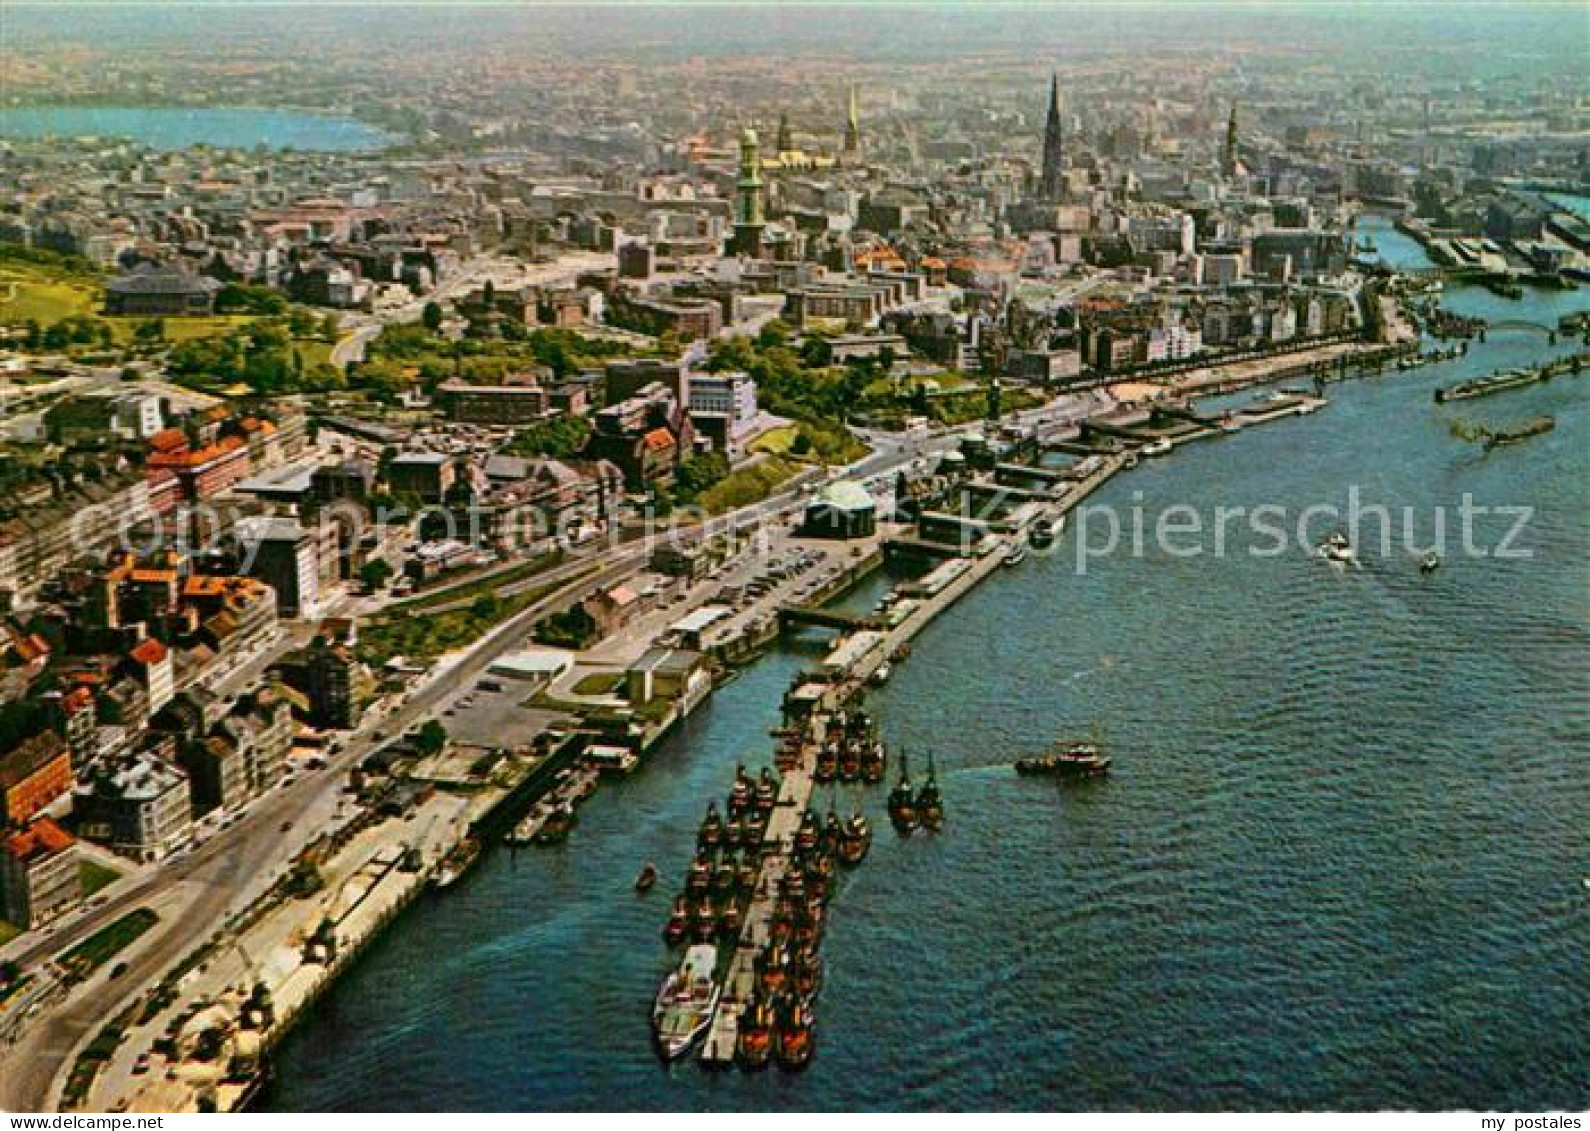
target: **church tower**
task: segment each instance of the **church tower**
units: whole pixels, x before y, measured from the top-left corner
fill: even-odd
[[[859,159],[861,151],[861,143],[857,89],[855,84],[851,84],[848,91],[847,114],[843,145],[843,153],[847,158]]]
[[[1059,200],[1063,193],[1063,130],[1059,106],[1057,74],[1052,79],[1049,105],[1044,134],[1039,194],[1042,199],[1051,203]]]
[[[762,252],[762,240],[765,223],[764,214],[763,189],[757,133],[752,129],[747,127],[741,134],[739,175],[736,185],[736,196],[734,214],[734,233],[730,246],[730,254],[759,258]]]
[[[1222,174],[1229,179],[1235,178],[1239,172],[1239,163],[1237,133],[1237,104],[1233,102],[1229,114],[1221,163]]]
[[[787,113],[781,113],[778,126],[775,149],[775,153],[784,153],[792,151],[794,147]]]

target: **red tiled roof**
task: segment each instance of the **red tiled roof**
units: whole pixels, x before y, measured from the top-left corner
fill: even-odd
[[[70,849],[75,842],[74,838],[48,817],[41,817],[26,829],[16,832],[6,839],[5,850],[14,860],[23,861],[47,854],[53,854]]]
[[[138,662],[147,665],[159,664],[168,656],[166,646],[157,639],[149,638],[137,645],[130,653],[131,657]]]

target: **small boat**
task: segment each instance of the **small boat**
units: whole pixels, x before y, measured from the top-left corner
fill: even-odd
[[[677,896],[675,900],[669,917],[663,930],[663,937],[668,946],[677,946],[685,940],[689,930],[689,908],[684,896]]]
[[[1026,554],[1025,546],[1018,542],[1013,542],[1007,550],[1002,563],[1009,568],[1019,565],[1025,560]]]
[[[1317,551],[1321,556],[1334,563],[1345,565],[1354,563],[1356,558],[1346,534],[1336,531],[1326,537],[1317,547]]]
[[[1111,761],[1097,741],[1057,741],[1048,753],[1038,756],[1019,759],[1015,762],[1016,773],[1023,775],[1044,775],[1067,778],[1093,778],[1107,776]]]
[[[573,829],[578,823],[578,816],[573,806],[566,803],[555,807],[534,835],[533,842],[539,846],[547,846],[561,843],[567,840]]]
[[[933,761],[930,754],[926,779],[916,793],[915,806],[922,827],[930,831],[937,831],[942,828],[944,821],[944,813],[942,797],[937,783]]]
[[[634,886],[636,892],[642,893],[648,892],[655,884],[658,877],[658,871],[654,864],[649,862],[644,865],[636,879]]]
[[[1438,569],[1441,564],[1441,560],[1438,554],[1434,550],[1430,550],[1422,557],[1419,567],[1421,572],[1426,574],[1431,573]]]
[[[719,988],[714,979],[718,951],[713,945],[696,945],[688,949],[678,969],[664,978],[654,1003],[653,1028],[659,1052],[665,1060],[674,1060],[686,1053],[706,1032],[719,1001]]]
[[[758,995],[751,1000],[739,1021],[736,1050],[737,1059],[744,1068],[754,1070],[766,1067],[772,1055],[774,1014],[772,1009],[765,999]]]
[[[1168,454],[1172,451],[1172,445],[1169,439],[1162,437],[1149,442],[1141,450],[1141,454],[1146,457],[1156,457]]]
[[[797,1071],[805,1068],[810,1062],[815,1050],[815,1018],[810,1008],[796,1000],[779,1019],[775,1030],[774,1055],[780,1067],[788,1071]]]
[[[1056,523],[1047,518],[1039,518],[1029,527],[1028,536],[1029,543],[1035,548],[1045,548],[1053,544],[1059,529]]]
[[[848,819],[843,828],[837,851],[838,860],[844,865],[853,866],[860,863],[869,850],[871,841],[871,827],[865,816],[858,810]]]
[[[892,673],[890,665],[887,661],[879,665],[869,676],[868,682],[874,686],[881,686],[886,684]]]
[[[481,848],[479,840],[472,836],[466,836],[453,847],[442,860],[432,881],[434,887],[441,889],[448,888],[457,882],[479,857]]]
[[[916,809],[916,797],[910,781],[906,754],[902,750],[900,759],[901,763],[901,774],[898,782],[889,795],[887,805],[890,820],[897,832],[904,836],[909,836],[919,825],[919,816]]]

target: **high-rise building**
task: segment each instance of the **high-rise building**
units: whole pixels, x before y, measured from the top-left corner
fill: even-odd
[[[1063,130],[1058,97],[1058,77],[1052,76],[1050,98],[1044,133],[1039,194],[1044,201],[1053,202],[1060,200],[1063,194]]]
[[[763,232],[765,226],[763,193],[757,133],[752,129],[748,127],[742,131],[740,146],[740,168],[736,188],[734,231],[730,254],[759,258],[761,253]]]

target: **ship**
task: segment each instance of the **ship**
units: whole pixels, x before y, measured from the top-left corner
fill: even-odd
[[[1039,756],[1019,759],[1015,762],[1016,773],[1024,775],[1044,775],[1071,778],[1090,778],[1103,777],[1108,773],[1111,761],[1097,741],[1061,741],[1056,742],[1049,752]]]
[[[442,860],[432,881],[435,888],[444,889],[456,883],[474,863],[478,859],[481,848],[480,843],[474,836],[466,836],[455,845]]]
[[[534,834],[533,843],[542,846],[557,844],[566,840],[578,822],[578,817],[572,805],[562,804],[554,808]]]
[[[900,756],[901,773],[899,781],[889,795],[887,806],[890,819],[898,833],[908,836],[917,827],[919,822],[914,791],[909,778],[907,757],[903,749]]]
[[[809,1006],[797,1000],[789,1003],[778,1019],[775,1031],[774,1046],[774,1055],[780,1067],[789,1071],[799,1071],[808,1065],[815,1051],[815,1018]]]
[[[937,781],[933,761],[930,754],[926,779],[916,792],[915,807],[921,826],[930,831],[937,831],[942,828],[944,821],[944,811],[942,797]]]
[[[860,863],[869,850],[871,841],[871,828],[865,816],[858,809],[844,825],[837,850],[838,859],[843,865],[854,866]]]
[[[713,945],[694,945],[687,950],[678,969],[665,978],[657,994],[652,1015],[654,1035],[659,1052],[665,1060],[671,1061],[685,1054],[706,1032],[718,1003],[720,991],[713,977],[718,953]]]
[[[637,893],[647,893],[654,885],[659,874],[655,865],[649,862],[644,865],[636,879],[634,886]]]
[[[669,917],[664,927],[663,936],[666,943],[670,946],[676,946],[683,942],[688,934],[690,918],[688,905],[685,896],[676,897]]]
[[[740,1064],[749,1071],[766,1067],[772,1056],[774,1014],[772,1008],[760,994],[754,996],[739,1019],[736,1054]]]

